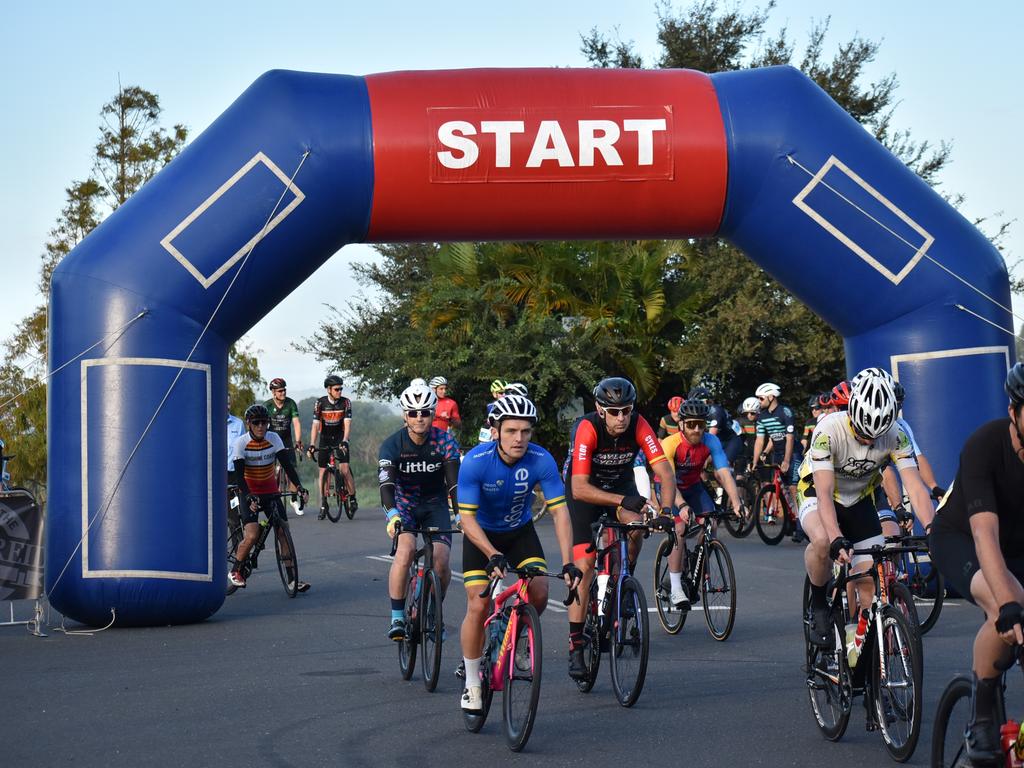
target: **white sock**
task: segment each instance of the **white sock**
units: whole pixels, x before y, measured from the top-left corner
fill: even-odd
[[[480,668],[482,657],[472,660],[464,657],[466,676],[466,687],[479,686],[481,681],[480,674]]]
[[[680,591],[683,589],[682,584],[682,572],[675,573],[670,571],[669,574],[671,583],[671,587],[673,591]]]

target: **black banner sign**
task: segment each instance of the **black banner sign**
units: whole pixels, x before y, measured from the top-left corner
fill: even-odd
[[[25,490],[0,492],[0,602],[39,598],[43,590],[43,526],[42,513],[33,496]]]

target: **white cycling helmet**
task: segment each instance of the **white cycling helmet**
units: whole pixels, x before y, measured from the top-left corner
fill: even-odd
[[[850,383],[851,389],[863,378],[869,376],[879,376],[888,380],[890,384],[894,384],[894,380],[889,372],[881,368],[875,367],[870,367],[862,370],[854,376]]]
[[[759,413],[760,409],[760,403],[756,397],[747,397],[742,403],[740,411],[744,413],[750,412]]]
[[[410,387],[421,386],[427,386],[427,383],[425,379],[417,377],[418,378],[413,378],[410,382]]]
[[[891,377],[872,373],[860,372],[850,394],[848,412],[851,424],[863,437],[873,438],[881,437],[891,429],[896,419],[898,407]]]
[[[441,376],[436,376],[429,380],[428,387],[435,388],[439,386],[448,386],[448,381],[445,377]]]
[[[489,425],[496,427],[505,419],[525,419],[535,424],[537,418],[536,406],[526,397],[516,394],[508,394],[496,401],[488,417]]]
[[[400,403],[403,411],[424,410],[435,410],[437,403],[437,398],[435,392],[424,383],[410,386],[403,391],[400,396]]]
[[[779,397],[781,394],[781,389],[776,383],[767,382],[758,386],[755,392],[756,397],[765,397],[770,396]]]
[[[528,389],[524,384],[517,382],[507,384],[504,390],[505,395],[513,394],[528,398]]]

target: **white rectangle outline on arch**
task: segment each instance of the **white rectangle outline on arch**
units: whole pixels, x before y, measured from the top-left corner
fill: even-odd
[[[82,457],[82,578],[157,578],[196,581],[213,581],[213,572],[212,452],[211,365],[161,358],[116,357],[81,361],[81,435]],[[200,370],[205,373],[206,387],[207,463],[207,546],[207,557],[208,567],[206,573],[149,570],[90,570],[88,563],[89,541],[88,514],[88,451],[87,428],[88,424],[87,403],[87,377],[89,368],[101,365],[149,365]]]
[[[890,356],[893,378],[899,382],[899,372],[898,367],[901,362],[916,362],[934,359],[945,359],[957,357],[987,354],[1004,354],[1006,363],[1006,369],[1009,370],[1010,365],[1009,350],[1008,346],[995,346],[968,348],[957,348],[946,350],[939,350],[928,352],[912,353]]]
[[[845,245],[894,284],[898,285],[923,257],[934,241],[934,237],[914,221],[905,213],[833,155],[832,155],[804,188],[797,195],[792,202],[828,232]],[[924,242],[897,275],[892,272],[805,202],[806,197],[822,180],[829,170],[833,167],[837,168],[891,211],[899,218],[924,238]]]
[[[260,241],[264,235],[268,234],[304,200],[305,194],[260,150],[229,179],[160,241],[160,245],[164,247],[206,290]],[[171,242],[258,163],[262,163],[268,167],[294,195],[294,199],[221,266],[218,270],[208,277],[204,276]]]

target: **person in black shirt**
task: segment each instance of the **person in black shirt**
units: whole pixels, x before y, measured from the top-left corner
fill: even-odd
[[[982,425],[965,442],[955,480],[939,507],[931,528],[930,545],[932,560],[951,586],[985,611],[986,619],[976,637],[973,649],[974,687],[971,718],[966,733],[967,754],[974,765],[1001,764],[1000,722],[994,711],[996,691],[1000,684],[1000,672],[1011,664],[1013,644],[1024,644],[1024,608],[1024,517],[1021,513],[1021,501],[1024,497],[1024,364],[1018,363],[1008,372],[1005,387],[1010,399],[1008,416]]]

